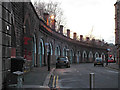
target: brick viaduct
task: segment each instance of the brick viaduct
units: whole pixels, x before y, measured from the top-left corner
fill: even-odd
[[[95,39],[91,40],[90,41],[88,37],[86,41],[82,40],[82,34],[80,40],[76,40],[76,33],[74,33],[74,37],[72,40],[70,37],[70,30],[67,30],[67,36],[63,35],[63,27],[64,26],[60,25],[60,32],[58,32],[53,28],[50,27],[46,22],[46,20],[41,19],[37,14],[32,4],[33,3],[27,2],[26,3],[20,2],[9,2],[5,3],[1,2],[0,4],[0,8],[2,12],[0,16],[0,25],[3,27],[0,27],[0,38],[2,38],[0,45],[0,47],[2,51],[2,53],[0,53],[2,55],[0,58],[2,62],[0,66],[2,66],[0,70],[0,74],[2,74],[2,82],[4,83],[6,77],[10,68],[10,62],[8,58],[19,56],[21,56],[27,59],[27,61],[31,62],[31,65],[34,67],[41,67],[48,64],[47,63],[48,52],[50,49],[51,54],[51,58],[50,60],[51,64],[55,64],[57,56],[68,56],[69,59],[71,63],[93,62],[95,58],[100,56],[101,57],[105,59],[105,56],[107,52],[107,48],[105,43],[101,41],[96,42],[96,40]],[[1,84],[0,84],[1,87],[3,85]]]

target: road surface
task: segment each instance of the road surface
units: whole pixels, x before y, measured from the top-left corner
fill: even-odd
[[[79,88],[89,88],[89,75],[90,73],[94,73],[95,75],[95,88],[118,88],[118,71],[114,69],[106,68],[108,67],[96,66],[94,67],[93,63],[89,63],[85,64],[72,64],[70,68],[66,68],[62,67],[62,68],[55,69],[54,75],[57,76],[58,76],[58,83],[57,85],[61,88],[72,88],[70,89]]]

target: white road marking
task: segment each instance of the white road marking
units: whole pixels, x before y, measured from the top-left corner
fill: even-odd
[[[119,72],[116,71],[112,71],[108,70],[108,72],[117,73]]]

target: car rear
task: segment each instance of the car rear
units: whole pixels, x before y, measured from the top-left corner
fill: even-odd
[[[63,66],[70,67],[70,65],[69,61],[67,57],[58,57],[57,61],[56,62],[56,68]]]
[[[102,58],[96,58],[94,62],[94,66],[98,65],[102,65],[103,67],[104,64]]]
[[[115,63],[116,61],[112,58],[108,58],[108,63]]]

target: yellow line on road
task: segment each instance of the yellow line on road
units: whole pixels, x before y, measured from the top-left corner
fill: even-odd
[[[57,74],[56,85],[57,87],[58,85],[58,76]]]
[[[53,82],[52,86],[54,89],[55,81],[55,75],[53,78]]]

